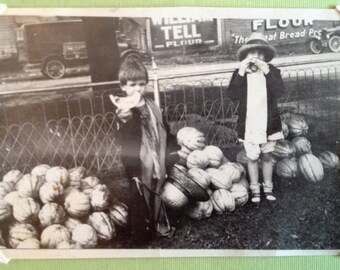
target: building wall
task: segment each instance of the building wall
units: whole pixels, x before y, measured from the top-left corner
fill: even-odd
[[[12,58],[16,58],[18,54],[18,51],[16,43],[16,31],[15,33],[16,24],[14,18],[15,17],[7,16],[0,16],[0,61],[3,60]]]
[[[231,54],[234,54],[240,46],[246,42],[246,38],[253,32],[264,32],[267,36],[270,44],[277,48],[278,52],[287,53],[295,53],[303,48],[305,53],[309,53],[307,46],[303,46],[312,35],[319,33],[321,29],[326,27],[330,28],[335,25],[332,21],[279,20],[266,20],[260,19],[256,20],[244,19],[204,19],[198,20],[175,18],[176,19],[162,18],[159,20],[155,20],[144,18],[125,18],[120,20],[119,31],[123,38],[136,49],[156,55],[162,55],[168,57],[178,54],[188,54],[198,52],[204,52],[221,48]],[[17,43],[17,39],[16,28],[26,23],[47,22],[68,19],[68,17],[53,17],[19,16],[12,17],[0,16],[0,60],[9,55],[8,51],[11,50],[11,57],[18,57],[18,51],[21,50]]]
[[[146,40],[145,35],[145,30],[142,25],[141,25],[136,21],[133,19],[125,18],[119,21],[119,30],[120,34],[127,43],[131,45],[133,49],[140,50],[146,52],[147,50]]]

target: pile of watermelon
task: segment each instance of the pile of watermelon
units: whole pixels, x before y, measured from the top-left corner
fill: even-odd
[[[276,145],[273,154],[273,160],[275,164],[275,172],[279,177],[286,178],[293,178],[301,176],[308,181],[314,183],[322,181],[324,177],[325,170],[339,169],[339,159],[337,155],[330,151],[324,151],[315,156],[312,151],[312,146],[310,142],[306,137],[309,129],[307,122],[303,116],[292,114],[286,114],[282,116],[282,127],[285,139],[279,140]],[[241,150],[237,155],[237,159],[240,163],[245,164],[247,163],[247,159],[245,150]]]
[[[39,164],[28,173],[24,174],[18,170],[11,170],[4,175],[0,184],[0,248],[36,249],[41,248],[57,249],[93,248],[110,241],[116,236],[117,226],[123,227],[127,226],[128,210],[125,204],[116,200],[108,186],[103,183],[98,177],[87,175],[85,167],[76,167],[69,170],[63,167],[51,167],[45,164]]]
[[[239,152],[236,157],[237,162],[230,162],[219,148],[215,146],[205,144],[205,138],[203,133],[192,127],[184,127],[178,131],[177,136],[178,144],[182,147],[179,152],[180,158],[179,165],[176,165],[178,171],[183,173],[170,174],[174,181],[166,183],[161,195],[164,202],[170,207],[180,210],[185,210],[188,215],[195,219],[199,219],[209,217],[213,212],[220,213],[227,211],[233,211],[237,205],[242,206],[247,202],[249,185],[246,179],[246,171],[248,159],[244,148]],[[276,175],[283,178],[293,178],[301,176],[308,181],[314,183],[324,180],[325,170],[339,169],[339,160],[338,156],[330,151],[321,152],[317,156],[312,153],[312,145],[306,137],[309,127],[304,117],[299,115],[292,114],[282,115],[282,126],[285,139],[279,140],[276,145],[273,154],[273,160]],[[209,196],[196,196],[197,188],[192,188],[192,182],[196,182],[200,187],[204,189]]]
[[[221,149],[216,146],[205,144],[205,135],[198,130],[192,127],[184,127],[177,132],[177,141],[181,148],[179,152],[180,160],[170,172],[170,182],[166,182],[161,192],[161,196],[163,200],[167,205],[180,211],[185,211],[191,218],[198,219],[210,217],[214,210],[218,214],[228,211],[234,211],[237,206],[242,206],[248,201],[248,183],[245,177],[246,170],[240,163],[229,161],[224,155]]]

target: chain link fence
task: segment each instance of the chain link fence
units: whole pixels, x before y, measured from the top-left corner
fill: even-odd
[[[0,160],[2,175],[12,169],[18,169],[24,172],[29,172],[35,165],[43,163],[53,166],[62,166],[69,168],[76,166],[84,166],[91,172],[114,171],[121,167],[119,156],[119,147],[115,141],[115,117],[112,106],[109,100],[109,94],[121,95],[118,84],[112,84],[109,90],[92,91],[89,87],[70,89],[68,94],[63,91],[48,91],[36,93],[24,93],[13,95],[9,94],[0,96]],[[206,133],[207,143],[216,145],[222,148],[232,147],[238,142],[237,138],[236,127],[238,103],[230,100],[226,95],[226,90],[229,84],[231,73],[219,78],[178,83],[159,81],[162,111],[173,135],[183,126],[194,126]],[[330,143],[340,140],[339,135],[339,109],[340,99],[339,92],[340,66],[329,65],[325,67],[283,70],[282,75],[285,82],[286,90],[285,95],[280,99],[279,106],[281,113],[294,113],[304,115],[310,124],[310,138],[317,140],[321,136],[326,136]],[[152,82],[148,87],[152,91]]]

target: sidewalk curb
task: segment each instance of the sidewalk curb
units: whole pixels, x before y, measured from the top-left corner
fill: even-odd
[[[171,79],[187,77],[192,76],[208,75],[224,73],[230,73],[234,72],[237,67],[238,69],[238,62],[235,62],[229,65],[233,67],[230,67],[226,68],[222,67],[218,69],[203,71],[198,72],[182,73],[175,74],[169,75],[159,75],[158,78],[160,80],[167,80]],[[293,63],[291,62],[276,63],[273,60],[273,64],[277,67],[282,67],[295,66],[309,64],[324,63],[340,61],[340,57],[339,59],[333,59],[335,58],[331,59],[306,61],[297,61]],[[150,80],[153,80],[153,76],[151,73]]]

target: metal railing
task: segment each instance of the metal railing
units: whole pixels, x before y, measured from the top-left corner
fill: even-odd
[[[115,137],[114,130],[116,121],[108,95],[120,91],[116,84],[115,88],[106,91],[92,92],[88,87],[69,94],[53,92],[23,93],[14,95],[5,95],[1,96],[0,117],[0,158],[2,170],[6,171],[16,168],[26,172],[31,170],[37,164],[44,163],[54,166],[63,166],[69,168],[76,166],[83,166],[92,171],[112,170],[120,166],[119,155],[119,147],[115,143]]]
[[[237,143],[237,135],[235,132],[236,125],[238,104],[227,98],[226,93],[231,75],[230,73],[221,78],[214,78],[188,83],[177,84],[167,83],[160,84],[162,90],[161,101],[164,105],[167,121],[173,126],[181,127],[185,125],[195,126],[202,129],[207,135],[209,143],[217,145],[224,148],[231,146]],[[280,98],[278,106],[281,113],[292,113],[304,115],[311,126],[309,137],[314,137],[320,135],[320,129],[316,124],[323,126],[324,132],[329,137],[336,137],[338,134],[339,118],[340,111],[337,107],[337,99],[339,96],[340,66],[327,64],[327,66],[302,69],[295,69],[283,70],[281,74],[283,78],[286,90],[284,95]]]
[[[49,92],[43,91],[1,95],[0,100],[0,160],[2,175],[11,169],[18,169],[24,172],[28,172],[37,164],[44,163],[54,166],[60,165],[69,168],[82,165],[92,172],[112,171],[121,166],[119,156],[119,147],[115,142],[115,118],[108,95],[112,93],[119,94],[119,88],[117,84],[106,85],[109,90],[91,91],[93,84],[76,87],[69,93],[71,89],[66,88],[61,91],[54,90]],[[206,135],[207,143],[216,145],[222,148],[229,148],[237,143],[236,125],[238,104],[228,99],[226,95],[226,90],[229,84],[230,72],[223,77],[196,81],[192,82],[174,83],[162,80],[153,83],[159,83],[160,95],[160,102],[164,115],[172,133],[176,134],[177,130],[183,126],[190,125],[202,130]],[[339,115],[338,100],[340,73],[340,66],[329,65],[311,69],[283,70],[282,75],[285,82],[286,90],[285,95],[280,99],[279,107],[282,113],[291,112],[305,115],[310,125],[310,137],[320,136],[320,132],[327,132],[328,138],[339,138]],[[152,84],[149,84],[150,89],[152,93]]]

